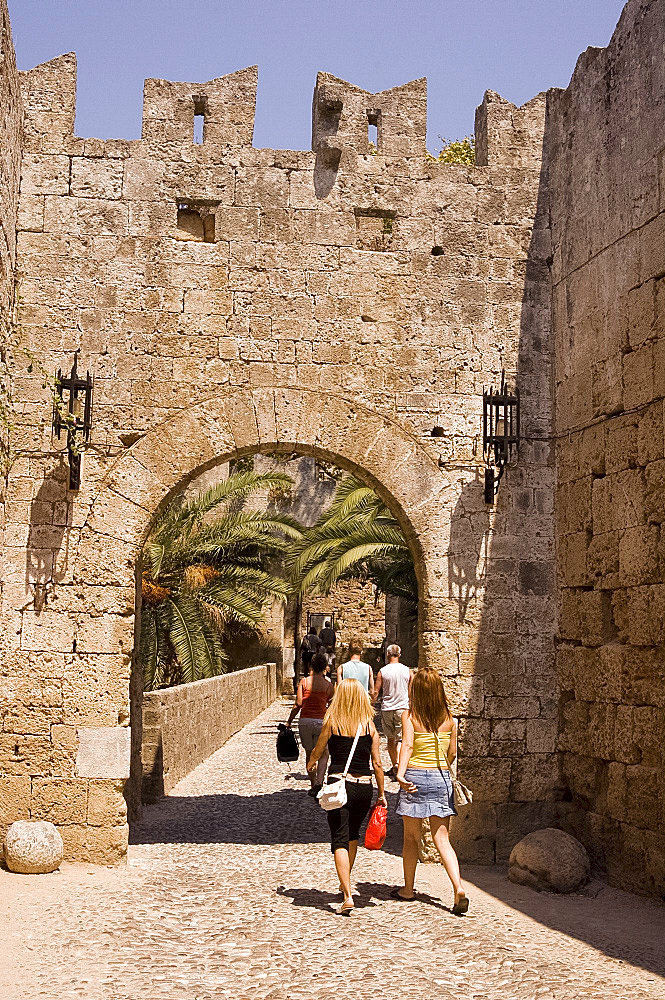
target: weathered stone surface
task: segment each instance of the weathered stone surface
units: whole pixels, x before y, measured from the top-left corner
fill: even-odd
[[[4,839],[4,855],[7,866],[13,872],[25,874],[40,874],[55,871],[59,866],[63,857],[63,843],[62,838],[53,823],[41,820],[37,821],[20,820],[11,824]]]
[[[609,46],[582,55],[567,91],[552,92],[548,108],[550,126],[546,140],[551,182],[550,201],[555,254],[552,265],[557,427],[557,546],[559,554],[560,611],[557,662],[562,698],[560,748],[564,750],[564,775],[576,814],[579,834],[596,861],[618,883],[652,893],[654,885],[643,876],[644,836],[661,822],[659,804],[665,795],[665,772],[652,773],[653,750],[647,725],[633,731],[633,711],[660,714],[665,696],[665,676],[660,649],[663,638],[663,524],[665,520],[665,459],[663,435],[665,304],[661,291],[665,210],[660,183],[662,153],[650,137],[665,134],[665,71],[661,61],[654,77],[643,58],[644,51],[665,45],[665,9],[662,2],[646,4],[630,0]],[[591,184],[583,162],[603,163]],[[606,83],[610,76],[617,83],[608,111]]]
[[[550,827],[530,833],[517,843],[510,853],[509,864],[509,877],[511,881],[530,886],[535,889],[563,893],[572,892],[582,887],[590,876],[590,862],[585,849],[575,838],[559,829]]]
[[[619,707],[659,709],[665,696],[658,646],[665,642],[662,395],[665,390],[662,157],[652,138],[663,134],[663,61],[643,54],[662,51],[663,0],[631,0],[610,47],[584,54],[568,89],[537,96],[520,108],[488,91],[476,117],[476,167],[432,163],[425,157],[426,83],[421,79],[374,95],[327,73],[315,81],[312,151],[253,149],[256,66],[202,83],[147,80],[140,141],[100,140],[75,137],[76,61],[72,53],[18,75],[6,27],[1,72],[0,323],[12,301],[15,273],[21,274],[21,327],[49,372],[70,361],[62,354],[75,342],[96,380],[93,445],[85,455],[83,485],[76,495],[67,489],[67,469],[48,432],[51,402],[38,371],[19,373],[14,390],[22,411],[11,444],[22,450],[7,483],[3,523],[1,667],[20,654],[25,677],[48,680],[49,703],[14,687],[0,738],[0,774],[21,780],[120,781],[127,763],[75,762],[78,732],[125,729],[129,714],[136,560],[155,509],[199,473],[240,454],[281,445],[340,465],[374,485],[398,516],[413,551],[420,588],[420,660],[443,668],[454,710],[462,716],[460,750],[476,780],[488,838],[474,830],[479,856],[496,852],[496,807],[571,794],[575,808],[608,809],[606,789],[590,791],[590,774],[607,777],[609,762],[657,768],[645,725],[622,752],[611,741]],[[498,383],[502,369],[520,386],[522,443],[491,510],[483,501],[482,390]],[[72,785],[63,785],[63,814],[70,815],[72,849],[91,857],[107,837],[121,852],[124,826],[114,791],[89,797],[85,821]],[[634,807],[621,845],[654,832],[651,812]],[[558,784],[557,745],[566,752],[568,788]],[[52,787],[34,783],[44,809],[56,808]],[[193,143],[194,115],[205,119],[203,143]],[[367,125],[377,125],[378,151],[369,156]],[[603,839],[608,828],[589,822],[583,836]],[[634,771],[630,785],[639,799],[648,779]],[[558,669],[563,729],[556,735]],[[158,742],[143,747],[157,761]]]
[[[77,774],[82,777],[91,778],[129,778],[130,742],[132,733],[128,727],[116,727],[85,727],[79,730],[79,743],[76,760]]]
[[[169,791],[195,767],[223,745],[225,741],[272,702],[278,694],[276,687],[276,664],[271,663],[167,689],[149,692],[143,696],[143,801],[152,802]],[[130,748],[127,743],[127,762]],[[115,775],[95,775],[101,777]]]

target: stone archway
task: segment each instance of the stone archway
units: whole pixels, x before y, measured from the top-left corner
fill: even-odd
[[[112,466],[89,505],[84,521],[75,574],[77,584],[88,587],[133,585],[134,565],[156,510],[182,485],[206,468],[235,455],[267,449],[289,449],[333,459],[369,482],[389,505],[401,524],[413,552],[423,603],[425,634],[432,629],[427,609],[432,599],[446,596],[446,558],[450,495],[442,502],[451,482],[419,440],[396,421],[340,395],[296,388],[234,389],[227,396],[208,399],[151,429]],[[428,644],[424,642],[422,653],[428,657]]]
[[[444,473],[419,439],[392,419],[343,396],[304,389],[275,387],[237,390],[205,400],[150,430],[114,463],[93,497],[79,496],[82,531],[73,578],[82,599],[84,619],[89,619],[91,640],[86,648],[88,670],[98,670],[123,706],[119,717],[129,720],[133,653],[135,624],[135,565],[156,512],[174,493],[202,471],[232,457],[263,450],[289,450],[333,460],[373,486],[398,517],[413,554],[420,592],[419,638],[420,662],[439,664],[446,647],[447,626],[452,619],[440,607],[450,603],[447,590],[447,553],[451,510],[455,501],[449,473]],[[132,781],[138,780],[140,734],[134,729]],[[109,593],[118,595],[114,609],[107,610]],[[138,787],[132,788],[129,797],[138,802]],[[114,728],[108,729],[108,741],[113,741]]]

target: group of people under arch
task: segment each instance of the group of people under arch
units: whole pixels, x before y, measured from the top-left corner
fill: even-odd
[[[325,782],[331,783],[346,778],[346,805],[326,812],[342,902],[338,912],[350,916],[355,906],[351,876],[360,837],[360,829],[373,803],[372,771],[377,785],[376,804],[387,806],[385,778],[400,785],[396,813],[402,817],[404,885],[394,887],[391,897],[405,902],[416,898],[414,887],[423,819],[429,819],[432,839],[454,888],[453,913],[467,913],[469,901],[461,879],[458,860],[449,838],[450,817],[457,814],[451,771],[457,752],[457,723],[450,712],[441,675],[434,669],[425,667],[415,671],[401,662],[401,649],[396,643],[386,647],[385,662],[375,676],[371,666],[362,659],[363,644],[351,641],[346,661],[338,666],[330,658],[329,642],[322,641],[323,629],[318,644],[310,643],[311,656],[303,661],[305,672],[297,686],[296,697],[286,724],[290,728],[298,715],[300,740],[305,751],[310,787],[308,794],[316,800]],[[379,719],[392,765],[385,773],[381,759]]]

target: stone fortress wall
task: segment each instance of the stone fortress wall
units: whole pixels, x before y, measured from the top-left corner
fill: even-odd
[[[665,776],[662,751],[665,728],[665,453],[663,433],[665,377],[665,6],[654,0],[628,3],[609,48],[591,49],[581,56],[568,90],[550,94],[545,145],[551,173],[551,206],[554,249],[552,271],[555,346],[558,577],[560,608],[557,660],[561,693],[560,736],[564,778],[575,808],[573,829],[615,881],[661,897],[665,892]]]
[[[14,296],[14,272],[16,260],[16,228],[18,205],[22,115],[22,105],[18,74],[16,67],[8,13],[4,2],[0,7],[0,310],[0,322],[4,331]]]
[[[431,164],[425,157],[426,88],[424,79],[375,95],[321,73],[314,94],[312,152],[253,149],[255,67],[202,84],[146,81],[142,139],[134,141],[85,139],[74,136],[75,58],[68,54],[21,75],[25,109],[18,246],[22,334],[50,370],[67,365],[76,346],[95,377],[94,429],[78,494],[66,489],[66,463],[49,436],[50,402],[38,379],[24,372],[19,383],[27,404],[16,442],[23,450],[9,480],[3,573],[3,681],[14,706],[3,719],[2,771],[21,780],[8,812],[61,818],[71,857],[122,856],[126,839],[118,775],[125,770],[80,774],[80,746],[90,727],[114,745],[130,722],[129,699],[135,608],[134,564],[157,506],[194,476],[240,453],[281,450],[321,456],[365,477],[392,506],[412,546],[421,589],[419,659],[443,669],[454,711],[461,716],[461,771],[476,793],[472,810],[462,810],[454,832],[463,857],[481,862],[505,858],[518,837],[537,826],[573,822],[579,800],[561,773],[556,738],[560,708],[555,659],[556,620],[551,285],[552,255],[546,143],[565,119],[566,96],[540,95],[519,109],[488,91],[476,119],[477,166]],[[501,369],[521,387],[522,411],[520,462],[504,476],[495,508],[483,505],[481,438],[482,389],[499,382]],[[94,805],[103,826],[59,806],[66,786]],[[663,2],[630,2],[636,18],[663,12]],[[565,217],[564,178],[558,170],[555,225]],[[367,125],[377,125],[379,152],[368,155]],[[203,143],[193,143],[194,115],[204,115]]]
[[[128,725],[136,554],[158,503],[195,473],[244,449],[314,451],[368,477],[396,509],[413,544],[422,587],[421,658],[445,669],[455,710],[465,717],[465,767],[478,790],[478,808],[469,821],[469,852],[494,858],[499,804],[533,798],[527,739],[555,762],[552,732],[556,711],[551,651],[553,594],[542,589],[553,567],[552,464],[547,444],[550,412],[548,274],[530,263],[535,253],[549,253],[548,231],[534,228],[540,182],[544,96],[519,110],[490,93],[479,120],[480,167],[470,168],[428,163],[425,157],[425,80],[374,96],[323,73],[315,91],[313,152],[261,150],[251,147],[256,71],[250,68],[204,84],[145,83],[143,137],[136,141],[75,138],[75,59],[69,54],[22,75],[25,116],[19,243],[23,333],[49,369],[65,364],[74,346],[95,376],[95,425],[78,495],[66,492],[66,465],[43,426],[50,405],[37,380],[23,384],[34,403],[20,438],[30,457],[18,462],[10,483],[12,544],[6,546],[4,608],[16,625],[10,671],[53,678],[54,704],[36,706],[26,724],[38,732],[16,733],[16,770],[77,781],[77,743],[85,726],[116,728]],[[530,362],[522,381],[524,442],[520,468],[502,484],[500,505],[491,513],[483,506],[479,438],[483,387],[518,372],[520,349]],[[493,580],[514,597],[483,602],[488,537],[504,545]],[[379,154],[366,155],[369,116],[379,122]],[[194,114],[205,116],[203,144],[193,143]],[[86,851],[86,828],[72,832]],[[67,725],[67,746],[54,744]]]

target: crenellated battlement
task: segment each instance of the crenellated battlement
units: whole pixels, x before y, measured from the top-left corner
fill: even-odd
[[[423,78],[374,94],[326,72],[317,75],[312,104],[312,148],[320,168],[352,170],[370,153],[378,154],[382,161],[422,158],[426,155],[427,110],[427,80]],[[202,83],[147,79],[144,86],[141,140],[106,140],[113,144],[127,143],[128,150],[138,142],[161,148],[163,160],[193,159],[197,149],[200,160],[221,161],[236,151],[252,148],[259,67],[253,66]],[[70,52],[21,74],[25,111],[25,150],[31,153],[61,153],[78,156],[82,151],[74,130],[76,107],[76,55]],[[489,90],[475,116],[477,165],[536,166],[541,156],[544,121],[545,95],[539,95],[520,108]]]
[[[148,142],[178,147],[190,147],[194,139],[195,116],[200,116],[202,120],[201,144],[212,153],[252,145],[258,76],[258,66],[251,67],[202,83],[182,83],[156,79],[146,79],[144,88],[142,139]]]
[[[375,150],[385,156],[408,157],[424,155],[427,125],[427,80],[421,78],[391,89],[373,94],[327,73],[318,73],[314,94],[312,113],[312,150],[329,162],[338,161],[345,150],[361,155],[368,153],[368,128],[376,129]]]

